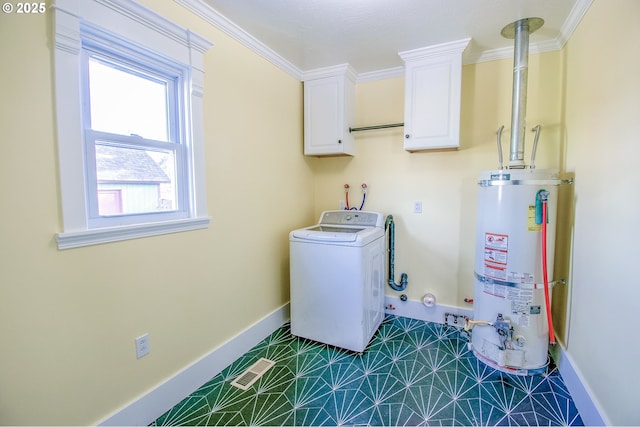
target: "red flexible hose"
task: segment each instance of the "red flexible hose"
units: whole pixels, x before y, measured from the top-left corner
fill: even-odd
[[[547,258],[547,202],[542,200],[542,265],[544,285],[544,289],[549,335],[549,340],[550,344],[555,344],[555,338],[552,319],[550,298],[548,277]]]

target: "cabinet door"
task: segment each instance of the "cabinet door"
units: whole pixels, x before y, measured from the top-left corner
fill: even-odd
[[[405,86],[405,136],[404,149],[411,151],[430,149],[455,148],[459,147],[461,72],[461,61],[458,55],[417,61],[408,61],[406,65]]]
[[[304,82],[304,141],[306,155],[336,155],[353,154],[353,145],[351,136],[345,133],[345,106],[347,93],[345,93],[345,80],[342,76],[322,78]]]

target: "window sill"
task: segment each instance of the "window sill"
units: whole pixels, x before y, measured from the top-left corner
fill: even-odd
[[[75,232],[57,233],[57,239],[58,249],[61,250],[126,240],[186,231],[208,228],[211,218],[207,217],[194,218],[163,222],[105,228],[99,229]]]

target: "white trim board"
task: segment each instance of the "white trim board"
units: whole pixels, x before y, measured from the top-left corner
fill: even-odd
[[[117,411],[97,424],[103,426],[134,425],[148,425],[252,348],[289,320],[289,302],[253,324],[238,334],[154,389]],[[558,346],[552,352],[561,375],[571,395],[585,425],[610,425],[606,417],[584,381],[580,372],[575,366],[572,359],[562,346]],[[385,300],[385,313],[393,315],[443,324],[445,312],[472,317],[473,311],[469,309],[437,304],[432,307],[427,307],[419,301],[401,301],[399,297],[386,295]]]
[[[302,80],[302,75],[313,70],[303,70],[298,67],[216,10],[204,0],[174,0],[174,1],[225,33],[298,80]],[[557,37],[553,40],[539,43],[533,42],[530,48],[531,54],[560,50],[569,38],[594,0],[577,0],[571,12],[564,23]],[[463,65],[514,57],[513,47],[509,47],[487,50],[472,47],[463,57]],[[384,79],[403,75],[404,66],[381,70],[359,74],[356,82]]]
[[[174,1],[239,42],[243,45],[293,77],[301,81],[303,72],[297,67],[276,52],[223,15],[216,10],[209,4],[202,0],[174,0]]]
[[[261,319],[178,373],[148,392],[113,413],[95,425],[104,426],[147,426],[186,397],[192,393],[284,324],[290,319],[289,302]],[[409,301],[403,302],[397,297],[385,296],[385,307],[394,307],[394,309],[385,309],[385,313],[405,317],[439,323],[443,323],[445,313],[450,312],[458,314],[470,315],[472,311],[439,304],[429,308],[417,301]]]
[[[551,348],[552,355],[565,384],[585,425],[590,426],[600,426],[611,425],[584,379],[571,357],[564,347],[559,345]],[[386,295],[385,300],[385,313],[410,318],[440,323],[444,323],[444,313],[451,313],[473,317],[474,310],[438,304],[432,307],[427,307],[419,301],[401,301],[399,297]]]
[[[96,424],[102,426],[140,425],[144,426],[148,425],[159,417],[224,369],[289,320],[289,302],[258,321],[215,349],[155,388],[115,412]],[[439,305],[429,308],[418,302],[412,301],[402,302],[399,298],[386,296],[385,301],[385,307],[394,306],[395,310],[384,310],[390,314],[434,322],[443,323],[444,313],[453,312],[461,314],[465,311],[454,307]],[[471,313],[469,309],[465,312]]]
[[[280,327],[289,320],[289,302],[261,319],[195,362],[152,390],[120,409],[97,424],[103,426],[141,425],[146,426],[155,420],[228,366]]]
[[[575,404],[579,414],[585,426],[604,426],[611,425],[604,412],[585,381],[583,376],[580,371],[574,363],[573,359],[562,345],[558,344],[556,347],[551,349],[552,355],[564,382]]]

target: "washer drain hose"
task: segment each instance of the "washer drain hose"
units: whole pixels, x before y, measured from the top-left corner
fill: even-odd
[[[389,254],[388,261],[388,284],[394,291],[403,291],[408,286],[408,277],[406,273],[401,273],[400,284],[395,283],[394,267],[395,249],[395,225],[392,215],[387,215],[385,223],[385,229],[388,233]]]

